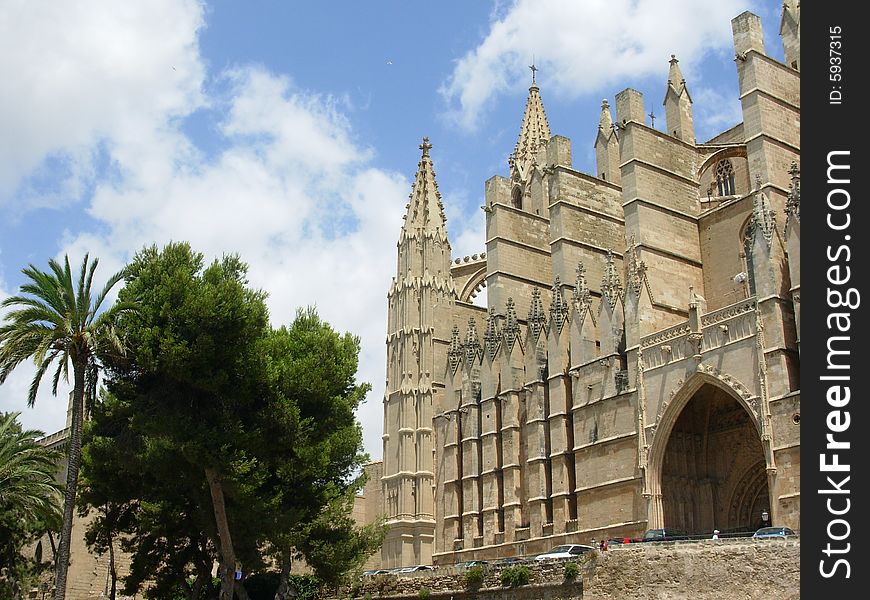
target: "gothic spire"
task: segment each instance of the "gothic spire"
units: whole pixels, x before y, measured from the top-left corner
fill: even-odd
[[[568,307],[565,302],[561,287],[560,277],[556,275],[552,289],[552,298],[550,308],[550,317],[551,323],[555,323],[557,332],[560,331],[567,319],[568,313]]]
[[[751,218],[751,223],[754,232],[760,231],[770,249],[772,241],[776,226],[775,217],[775,212],[771,207],[768,199],[761,189],[761,177],[756,173],[756,192],[753,203],[753,214]]]
[[[455,372],[457,368],[462,361],[463,350],[460,335],[460,331],[458,325],[453,325],[452,335],[448,351],[448,359],[452,372]]]
[[[506,318],[503,332],[505,343],[505,347],[508,352],[511,351],[514,343],[519,337],[520,330],[515,308],[515,304],[511,296],[506,301]]]
[[[465,354],[466,366],[469,367],[473,366],[475,361],[481,352],[481,344],[477,332],[475,319],[471,317],[468,322],[466,334],[466,341],[464,346]]]
[[[622,286],[614,263],[614,259],[612,251],[608,250],[607,260],[601,286],[602,296],[606,298],[611,308],[615,307],[617,301],[622,295]]]
[[[546,318],[541,298],[540,290],[537,288],[533,288],[532,293],[532,300],[529,311],[528,320],[528,326],[533,338],[537,339],[544,327]]]
[[[608,99],[603,99],[602,102],[599,124],[599,131],[604,134],[605,138],[609,136],[613,130],[613,122]]]
[[[489,355],[490,360],[494,360],[497,352],[500,339],[500,336],[496,326],[497,316],[495,312],[495,307],[491,307],[487,319],[487,325],[484,334],[484,346]]]
[[[533,82],[530,88],[519,136],[512,159],[517,163],[521,163],[529,158],[533,158],[537,152],[545,147],[551,136],[550,130],[537,84]]]
[[[793,220],[799,222],[800,220],[800,169],[796,161],[792,161],[789,171],[791,178],[790,188],[786,204],[786,223],[785,227],[788,228],[788,224]]]
[[[584,264],[580,261],[576,270],[577,274],[573,298],[574,309],[578,312],[582,312],[591,305],[591,295],[585,274],[586,270]]]
[[[638,259],[639,251],[633,235],[629,241],[626,252],[627,264],[627,273],[626,286],[628,291],[639,297],[643,286],[648,285],[646,278],[646,266],[644,261]]]
[[[446,240],[446,217],[444,213],[444,208],[435,178],[435,174],[432,161],[429,155],[432,146],[429,142],[428,137],[424,137],[419,147],[422,151],[422,155],[412,188],[403,227],[403,231],[407,232],[414,229],[421,230],[425,233],[438,233]]]
[[[678,97],[679,97],[685,94],[691,103],[691,99],[686,85],[686,81],[680,69],[678,59],[672,54],[669,62],[668,87],[666,94],[672,92]]]

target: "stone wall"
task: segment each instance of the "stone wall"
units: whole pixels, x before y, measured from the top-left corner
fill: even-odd
[[[501,600],[551,599],[644,600],[711,600],[724,598],[792,600],[800,597],[800,540],[757,540],[742,538],[683,542],[639,543],[612,547],[605,552],[597,552],[581,565],[580,576],[575,582],[564,582],[565,561],[548,561],[544,563],[526,563],[530,569],[530,584],[514,589],[503,588],[500,581],[502,567],[489,566],[483,585],[479,590],[466,590],[464,583],[464,569],[449,567],[430,572],[386,576],[395,580],[395,587],[379,585],[377,578],[367,577],[352,593],[346,589],[332,598],[363,597],[409,600],[418,598],[420,589],[428,588],[432,599],[466,600],[471,598]]]
[[[725,598],[790,600],[800,598],[800,540],[761,540],[743,539],[734,541],[722,539],[690,542],[632,544],[613,548],[600,556],[592,577],[586,583],[584,596],[598,600],[614,600],[628,598],[639,600],[656,599],[676,599],[709,600]]]

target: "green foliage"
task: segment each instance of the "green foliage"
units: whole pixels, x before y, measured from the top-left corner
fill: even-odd
[[[398,589],[398,579],[396,575],[387,573],[384,573],[373,576],[371,585],[375,592],[380,596],[385,596]],[[367,593],[366,596],[371,597]]]
[[[564,566],[564,580],[569,582],[574,581],[578,577],[579,573],[579,565],[575,562],[567,562]]]
[[[421,587],[418,592],[418,598],[421,600],[426,600],[430,597],[431,591],[428,587]]]
[[[507,587],[517,587],[528,584],[530,576],[530,571],[528,566],[524,565],[515,565],[504,568],[501,573],[501,585]]]
[[[481,587],[486,573],[484,565],[475,565],[469,568],[468,568],[465,574],[465,587],[470,590],[475,590]]]
[[[60,453],[46,448],[37,441],[44,433],[34,430],[23,431],[16,419],[20,413],[0,414],[0,598],[19,597],[19,593],[27,591],[36,580],[40,571],[49,566],[37,556],[21,554],[25,545],[33,543],[46,532],[58,529],[61,521],[61,493],[55,478]]]
[[[128,357],[113,362],[107,379],[108,391],[88,430],[85,451],[86,506],[117,510],[115,518],[94,524],[124,533],[125,549],[132,554],[131,575],[125,580],[125,593],[131,594],[152,578],[155,597],[179,586],[202,588],[220,547],[216,523],[220,521],[204,474],[216,472],[235,555],[246,571],[261,572],[269,563],[289,566],[294,548],[325,584],[337,584],[347,572],[359,567],[383,540],[383,525],[358,528],[350,517],[354,496],[365,480],[353,476],[368,458],[362,453],[362,433],[354,412],[371,386],[355,382],[360,340],[349,334],[338,334],[311,309],[299,311],[290,327],[269,328],[264,293],[248,288],[245,263],[233,255],[204,268],[202,257],[185,244],[171,244],[160,250],[148,247],[135,256],[119,299],[138,304],[139,312],[124,316],[118,327],[132,349]]]
[[[126,311],[133,310],[134,306],[121,302],[102,311],[102,305],[112,287],[121,280],[123,272],[116,273],[96,295],[91,294],[93,279],[98,262],[85,255],[77,279],[74,283],[68,256],[62,265],[53,259],[49,260],[49,271],[44,272],[31,265],[21,271],[29,281],[20,287],[20,294],[9,297],[0,302],[0,309],[9,309],[0,328],[0,384],[4,383],[12,371],[23,362],[33,359],[37,367],[28,392],[28,406],[34,406],[41,380],[50,369],[56,365],[52,379],[52,393],[56,395],[60,377],[69,382],[70,366],[73,373],[72,422],[68,436],[66,486],[55,582],[62,598],[66,587],[72,525],[81,456],[81,431],[85,412],[94,402],[101,368],[105,360],[123,355],[124,347],[114,328],[115,320]]]

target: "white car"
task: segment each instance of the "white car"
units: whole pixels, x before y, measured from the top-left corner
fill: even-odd
[[[578,557],[595,549],[592,546],[579,544],[571,544],[567,545],[561,545],[554,548],[548,552],[536,556],[534,560],[543,560],[567,558]]]

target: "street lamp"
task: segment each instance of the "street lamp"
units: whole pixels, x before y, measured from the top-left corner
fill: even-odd
[[[761,515],[763,523],[763,526],[767,526],[768,522],[769,514],[767,510],[764,510]]]

